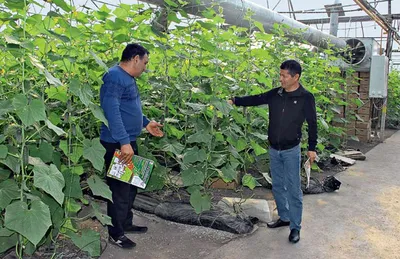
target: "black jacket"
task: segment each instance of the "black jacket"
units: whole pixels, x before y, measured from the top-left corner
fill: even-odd
[[[286,92],[283,88],[279,87],[258,95],[241,97],[236,97],[232,99],[236,106],[254,106],[268,104],[269,106],[269,118],[268,137],[271,147],[278,150],[284,150],[292,148],[300,143],[302,135],[301,129],[305,120],[307,120],[309,137],[308,139],[309,151],[314,151],[317,143],[317,123],[315,101],[314,96],[301,85],[298,89],[292,92]]]

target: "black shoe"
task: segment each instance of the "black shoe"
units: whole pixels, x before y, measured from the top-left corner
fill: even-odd
[[[114,237],[109,236],[109,240],[111,243],[116,245],[122,248],[126,249],[130,249],[136,246],[136,243],[135,243],[129,239],[124,235],[117,238],[112,238]]]
[[[147,227],[143,226],[138,226],[133,225],[129,226],[125,228],[124,227],[124,232],[129,233],[138,233],[138,234],[142,233],[146,233],[148,229]]]
[[[290,222],[288,221],[283,221],[280,219],[279,219],[275,222],[267,223],[267,226],[270,228],[276,228],[285,226],[289,226],[290,224]]]
[[[289,241],[293,243],[297,243],[300,239],[300,231],[296,229],[292,229],[289,236]]]

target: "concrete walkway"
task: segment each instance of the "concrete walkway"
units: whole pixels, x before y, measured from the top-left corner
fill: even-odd
[[[343,184],[338,192],[316,195],[308,195],[304,197],[304,206],[303,225],[300,242],[294,245],[288,242],[289,228],[274,229],[261,228],[251,236],[234,240],[211,253],[205,258],[210,259],[277,258],[313,259],[322,258],[347,258],[351,259],[360,258],[381,258],[385,259],[400,258],[400,132],[397,132],[390,138],[367,153],[367,160],[358,162],[347,170],[336,176]]]

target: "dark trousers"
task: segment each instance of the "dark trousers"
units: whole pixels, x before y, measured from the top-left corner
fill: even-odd
[[[107,206],[107,215],[111,217],[113,226],[108,226],[108,231],[110,236],[114,238],[124,235],[124,228],[132,225],[133,214],[131,209],[135,198],[137,193],[137,187],[109,177],[105,177],[107,178],[107,183],[110,188],[112,195],[113,202],[108,201]],[[112,158],[116,149],[120,149],[120,143],[110,143],[102,141],[100,142],[106,150],[105,158],[106,173],[111,163]],[[134,155],[138,155],[138,149],[137,145],[135,141],[130,143],[134,151]]]

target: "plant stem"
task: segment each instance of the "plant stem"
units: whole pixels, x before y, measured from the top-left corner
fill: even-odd
[[[25,126],[21,126],[21,140],[22,140],[20,156],[21,178],[20,200],[22,202],[24,199],[24,190],[21,185],[24,185],[25,179],[25,165],[24,160],[25,154]],[[25,65],[26,51],[27,50],[23,49],[22,62],[22,91],[23,95],[26,95],[25,90]],[[24,0],[24,11],[23,32],[23,40],[27,39],[26,38],[26,22],[27,18],[28,6],[26,0]],[[18,254],[19,258],[22,258],[23,252],[23,236],[20,234],[18,234],[18,240],[19,246],[16,247],[20,249]]]

